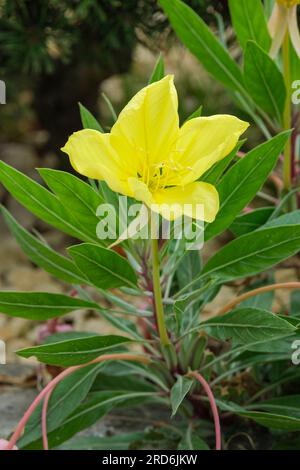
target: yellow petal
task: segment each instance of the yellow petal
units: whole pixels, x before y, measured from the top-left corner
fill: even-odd
[[[147,206],[150,206],[153,202],[153,197],[146,184],[136,178],[129,178],[128,181],[128,185],[131,191],[131,192],[130,196],[136,199],[136,200],[144,202]]]
[[[154,172],[158,163],[166,159],[172,148],[179,132],[178,107],[177,95],[172,76],[168,75],[163,79],[148,86],[139,91],[124,108],[120,114],[117,121],[111,129],[111,143],[122,160],[135,172],[135,176],[138,174],[146,179],[152,175],[146,172]]]
[[[184,187],[173,187],[158,191],[153,196],[154,200],[158,207],[151,206],[151,209],[159,213],[165,218],[169,220],[173,220],[183,215],[196,219],[203,220],[210,223],[214,220],[219,209],[219,197],[216,188],[210,184],[202,182],[195,182],[189,184]]]
[[[112,190],[126,194],[129,191],[127,183],[128,176],[124,171],[115,152],[110,144],[110,135],[101,133],[95,130],[85,129],[72,134],[65,145],[61,150],[69,156],[71,165],[79,173],[93,179],[105,180]]]
[[[182,126],[173,155],[173,169],[170,173],[168,179],[168,185],[184,185],[196,180],[215,163],[229,154],[235,147],[241,135],[248,128],[249,124],[231,115],[216,115],[209,117],[201,117],[192,119],[188,121]]]

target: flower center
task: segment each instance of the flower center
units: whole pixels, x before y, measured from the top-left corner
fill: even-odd
[[[277,3],[288,8],[292,7],[298,4],[300,4],[300,0],[277,0]]]

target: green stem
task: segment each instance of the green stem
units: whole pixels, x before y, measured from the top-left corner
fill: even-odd
[[[160,281],[160,265],[159,256],[158,241],[155,237],[151,239],[152,255],[152,269],[153,289],[155,308],[156,317],[159,334],[162,345],[166,346],[170,344],[170,343],[165,323],[162,296]]]
[[[283,52],[283,59],[284,75],[286,86],[287,94],[284,112],[283,117],[283,124],[284,130],[290,130],[292,126],[292,111],[290,91],[291,87],[290,59],[290,51],[289,36],[288,31],[285,36],[282,52]],[[291,159],[292,141],[290,136],[285,147],[284,152],[284,164],[283,173],[284,189],[286,193],[290,191],[292,182],[291,181]]]

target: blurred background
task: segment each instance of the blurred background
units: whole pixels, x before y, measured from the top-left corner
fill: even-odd
[[[4,0],[0,0],[0,79],[5,81],[7,90],[6,105],[0,105],[0,158],[35,179],[39,179],[35,167],[49,167],[72,171],[67,158],[60,150],[70,134],[81,128],[78,101],[96,115],[104,128],[109,129],[113,122],[110,110],[104,98],[103,93],[110,99],[118,113],[131,97],[147,83],[160,52],[164,55],[167,73],[174,73],[180,101],[180,114],[182,121],[202,104],[204,115],[219,113],[233,113],[243,117],[221,85],[212,80],[188,51],[178,42],[156,0]],[[0,219],[0,289],[6,290],[63,292],[66,287],[32,264],[22,252]],[[224,41],[230,44],[231,51],[238,61],[240,52],[235,42],[229,20],[227,0],[186,0]],[[61,251],[72,242],[67,237],[38,220],[23,208],[0,186],[0,200],[22,225],[44,237],[56,250]],[[8,361],[17,359],[13,351],[36,342],[38,324],[20,318],[12,319],[0,314],[0,336],[8,343]],[[105,324],[99,323],[99,317],[85,311],[70,319],[78,330],[103,331]],[[262,139],[253,129],[249,140]]]

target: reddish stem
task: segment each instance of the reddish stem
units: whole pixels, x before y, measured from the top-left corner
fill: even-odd
[[[47,432],[47,413],[48,405],[54,386],[49,390],[49,391],[45,397],[43,404],[42,411],[41,419],[42,435],[43,444],[44,450],[49,450]]]
[[[221,450],[221,429],[219,415],[214,396],[212,391],[208,383],[200,373],[194,371],[190,372],[189,372],[188,376],[191,376],[198,380],[201,384],[206,393],[209,400],[213,416],[215,428],[216,444],[216,450]]]
[[[68,368],[63,371],[48,383],[46,387],[40,392],[31,404],[27,410],[18,424],[16,429],[10,439],[7,446],[4,450],[12,450],[15,445],[17,441],[20,437],[26,424],[34,411],[43,398],[63,379],[67,376],[79,369],[87,366],[93,364],[110,360],[120,360],[135,361],[140,362],[145,364],[149,364],[150,359],[144,356],[138,356],[133,354],[125,353],[116,353],[114,354],[109,354],[101,356],[87,363],[81,365],[73,366]],[[47,411],[47,405],[46,408]]]

